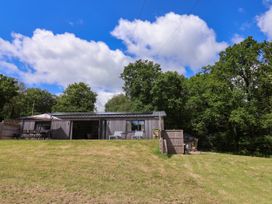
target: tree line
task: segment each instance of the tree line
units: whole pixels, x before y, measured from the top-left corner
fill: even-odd
[[[95,107],[96,97],[96,93],[92,91],[90,87],[86,84],[81,82],[72,84],[67,87],[64,91],[64,93],[59,96],[54,95],[47,91],[37,88],[25,88],[24,84],[19,82],[13,78],[5,76],[0,74],[0,121],[6,119],[16,119],[21,117],[26,116],[44,113],[57,112],[81,112],[94,111]]]
[[[113,97],[105,104],[105,111],[114,112],[118,111],[141,112],[164,110],[167,114],[164,125],[168,129],[181,129],[199,138],[199,144],[201,149],[251,154],[272,155],[272,42],[258,42],[250,37],[240,43],[229,47],[225,51],[221,52],[219,60],[213,65],[205,66],[197,75],[187,78],[174,71],[163,72],[160,65],[148,60],[139,60],[124,67],[121,77],[124,83],[123,87],[124,93]],[[47,91],[35,88],[25,88],[23,84],[12,78],[0,75],[0,119],[13,118],[34,114],[49,112],[77,112],[94,111],[97,94],[86,84],[81,82],[72,84],[67,87],[62,95],[58,96],[53,95]]]
[[[124,88],[125,95],[119,95],[112,98],[105,106],[106,111],[142,111],[165,110],[167,114],[165,122],[165,127],[169,129],[175,129],[180,128],[193,135],[199,138],[200,147],[203,149],[219,151],[236,152],[246,154],[253,154],[272,155],[272,42],[263,42],[259,43],[250,37],[240,43],[231,46],[224,51],[220,53],[220,58],[215,64],[202,68],[201,72],[190,78],[186,78],[174,71],[162,72],[160,65],[154,63],[150,61],[144,61],[140,60],[125,67],[121,77],[124,81]]]

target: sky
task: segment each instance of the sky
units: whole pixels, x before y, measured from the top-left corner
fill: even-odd
[[[218,59],[218,54],[229,46],[240,42],[248,36],[252,36],[258,41],[272,41],[272,0],[136,0],[57,0],[38,1],[34,0],[0,0],[0,73],[15,78],[24,83],[29,87],[35,87],[45,89],[54,94],[60,95],[69,84],[77,82],[86,82],[98,95],[96,106],[97,111],[103,111],[105,103],[114,95],[121,93],[123,82],[120,78],[124,66],[138,59],[148,59],[160,64],[163,71],[175,71],[189,78],[201,70],[201,67],[214,64]]]

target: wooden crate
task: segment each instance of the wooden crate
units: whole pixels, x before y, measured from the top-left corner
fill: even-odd
[[[161,152],[169,154],[183,154],[184,152],[184,143],[183,130],[162,130],[160,145]]]

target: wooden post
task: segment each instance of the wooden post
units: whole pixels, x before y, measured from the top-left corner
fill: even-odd
[[[73,130],[72,132],[73,125],[73,121],[70,121],[70,123],[69,127],[70,125],[69,130],[69,135],[71,141],[72,139]]]
[[[24,129],[25,121],[23,118],[21,127],[20,132],[22,135],[24,133]],[[51,127],[50,126],[50,128],[51,128]]]
[[[101,119],[99,119],[98,122],[98,139],[102,139],[102,136],[101,131],[102,133],[101,128]]]
[[[161,115],[159,111],[159,126],[160,132],[162,130],[161,123]]]

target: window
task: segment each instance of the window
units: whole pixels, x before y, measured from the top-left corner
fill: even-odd
[[[145,123],[145,121],[143,120],[130,120],[128,121],[127,122],[127,130],[128,132],[135,131],[144,131]]]

